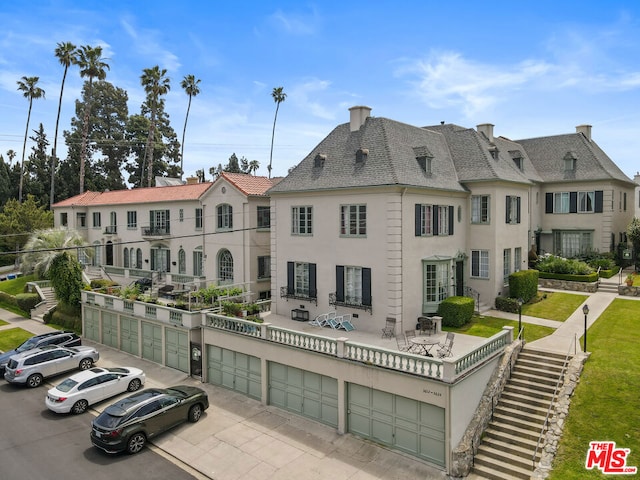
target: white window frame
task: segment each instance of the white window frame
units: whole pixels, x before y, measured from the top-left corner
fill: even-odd
[[[433,205],[429,204],[420,204],[420,221],[421,223],[420,228],[420,232],[421,236],[433,236]]]
[[[310,264],[306,262],[295,262],[294,267],[295,267],[294,276],[294,294],[298,296],[310,296]]]
[[[570,213],[570,192],[553,192],[553,213]]]
[[[503,250],[503,281],[504,285],[509,285],[509,277],[511,274],[511,250],[512,249],[508,248]]]
[[[363,305],[363,290],[362,267],[352,266],[344,266],[344,303],[352,305]]]
[[[522,256],[522,247],[515,247],[514,250],[514,272],[517,272],[521,270]]]
[[[486,279],[490,278],[489,275],[489,250],[471,250],[471,260],[470,264],[471,270],[471,277],[474,278]]]
[[[313,235],[313,210],[312,206],[292,206],[292,229],[291,231],[292,235]]]
[[[340,206],[340,235],[346,237],[362,237],[366,236],[367,226],[367,217],[366,204],[349,204]]]
[[[127,211],[127,228],[129,229],[133,229],[137,228],[137,211]]]
[[[449,235],[449,205],[438,205],[437,216],[438,214],[438,235],[441,236],[445,235]]]
[[[578,191],[578,201],[577,209],[578,213],[595,213],[595,191]]]
[[[216,231],[230,231],[233,227],[233,208],[229,203],[225,203],[217,206],[216,211],[217,215],[216,224]]]
[[[471,197],[471,224],[490,224],[490,195],[475,195]]]

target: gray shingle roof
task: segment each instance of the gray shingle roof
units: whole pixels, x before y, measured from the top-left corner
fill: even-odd
[[[270,193],[393,185],[422,187],[443,190],[464,191],[458,180],[449,149],[444,136],[438,133],[384,118],[368,117],[358,131],[351,132],[349,123],[339,125],[323,140],[280,183],[268,191]],[[431,174],[425,173],[417,161],[416,156],[431,156]],[[356,152],[360,149],[369,149],[364,162],[356,162]],[[325,155],[323,166],[315,166],[315,155]]]

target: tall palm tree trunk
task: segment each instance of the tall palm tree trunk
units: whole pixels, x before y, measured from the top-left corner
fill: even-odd
[[[181,161],[181,179],[184,173],[183,168],[183,161],[184,157],[183,156],[185,137],[187,125],[190,109],[192,97],[191,95],[189,96],[188,107],[186,113],[185,119],[182,136],[181,151],[180,157]]]
[[[276,105],[276,110],[274,118],[272,133],[271,145],[270,154],[270,159],[268,168],[268,172],[269,178],[271,178],[272,164],[272,160],[274,141],[275,130],[277,118],[280,102],[276,102],[277,106]]]
[[[155,137],[155,109],[151,109],[151,121],[149,133],[147,141],[146,149],[147,163],[147,186],[152,187],[153,173],[154,137]],[[142,178],[141,180],[141,187],[142,185]]]
[[[59,100],[56,122],[54,138],[54,143],[52,151],[51,168],[51,175],[50,198],[50,209],[54,202],[55,188],[55,172],[57,160],[57,142],[59,123],[61,111],[61,107],[63,96],[64,86],[66,79],[68,68],[69,67],[65,67],[62,82]]]
[[[24,173],[24,166],[26,146],[29,125],[32,106],[32,100],[30,100],[29,104],[27,124],[26,125],[25,134],[23,143],[23,147],[21,165],[21,171],[19,185],[19,203],[22,203],[23,191]]]
[[[92,82],[90,78],[88,89],[83,122],[84,122],[80,156],[79,181],[79,186],[80,194],[84,193],[85,169],[86,150],[87,150],[89,126],[89,121],[91,105],[91,98]]]

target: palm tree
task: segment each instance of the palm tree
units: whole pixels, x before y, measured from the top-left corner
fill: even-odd
[[[79,250],[88,244],[77,230],[62,228],[55,228],[38,231],[35,231],[24,246],[22,256],[23,268],[27,271],[33,271],[37,274],[39,278],[47,278],[47,274],[54,259],[68,250],[77,257]],[[88,254],[83,249],[84,254]]]
[[[280,103],[284,102],[287,95],[283,91],[283,87],[275,87],[271,94],[276,104],[276,109],[274,119],[272,134],[271,146],[270,157],[270,161],[268,166],[268,170],[269,178],[271,178],[272,164],[272,159],[274,139],[275,129],[277,118],[278,111]]]
[[[181,83],[181,87],[185,90],[185,92],[189,97],[188,107],[186,113],[182,137],[181,152],[180,156],[181,162],[181,179],[183,174],[183,156],[185,137],[186,130],[187,124],[191,103],[192,97],[197,96],[200,92],[198,85],[201,81],[200,78],[196,80],[194,75],[190,74],[185,76]]]
[[[75,45],[69,42],[64,43],[60,42],[55,50],[55,55],[59,60],[60,64],[64,66],[64,71],[61,86],[54,138],[54,143],[52,153],[52,157],[50,199],[50,206],[54,204],[55,186],[55,173],[57,158],[57,139],[62,100],[65,82],[69,66],[76,63],[77,59],[77,50]]]
[[[153,173],[154,137],[155,132],[156,114],[161,95],[165,95],[170,89],[170,79],[166,77],[167,69],[161,69],[156,65],[155,67],[144,69],[141,78],[141,82],[147,95],[147,103],[150,110],[150,123],[148,137],[146,146],[147,168],[147,179],[148,187],[152,187]]]
[[[255,177],[255,173],[258,169],[260,164],[259,163],[257,160],[252,160],[249,162],[248,171],[250,174],[253,173]]]
[[[87,150],[89,124],[93,79],[102,80],[106,79],[106,71],[110,68],[102,56],[102,46],[92,47],[87,45],[81,46],[77,53],[76,62],[80,69],[80,74],[81,78],[89,77],[86,94],[83,124],[83,130],[80,157],[80,173],[79,175],[80,193],[84,193],[85,165]]]
[[[29,107],[24,139],[21,165],[21,169],[19,185],[19,195],[18,202],[22,202],[24,167],[24,163],[26,148],[26,144],[33,100],[40,98],[44,98],[45,92],[42,88],[35,86],[39,80],[39,77],[27,77],[23,76],[21,80],[17,81],[18,86],[18,90],[23,92],[23,96],[29,100]]]
[[[7,163],[11,164],[11,163],[16,156],[17,155],[15,151],[12,149],[10,149],[6,152],[9,159],[9,162]]]

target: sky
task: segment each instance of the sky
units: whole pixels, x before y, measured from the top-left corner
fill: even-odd
[[[483,123],[495,124],[494,134],[514,140],[575,132],[576,125],[592,124],[592,138],[631,179],[640,168],[640,1],[518,1],[452,2],[425,0],[258,1],[34,0],[27,2],[0,1],[0,154],[12,149],[21,156],[29,101],[17,89],[17,80],[37,75],[46,99],[34,100],[29,131],[42,123],[52,146],[63,68],[53,53],[58,43],[101,46],[109,67],[106,80],[129,93],[129,114],[139,113],[145,94],[139,80],[144,68],[165,68],[172,84],[164,104],[180,140],[189,98],[179,84],[186,75],[193,74],[200,82],[201,93],[192,99],[184,147],[185,177],[203,169],[226,164],[231,154],[260,162],[257,174],[267,176],[276,103],[270,95],[275,87],[283,87],[287,99],[280,104],[275,133],[272,176],[284,176],[338,125],[349,121],[348,107],[362,104],[372,108],[371,114],[418,126],[452,123],[471,128]],[[65,85],[58,142],[58,157],[66,155],[61,130],[68,130],[83,83],[76,66],[70,68]]]

